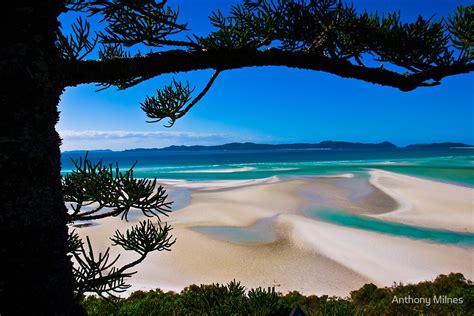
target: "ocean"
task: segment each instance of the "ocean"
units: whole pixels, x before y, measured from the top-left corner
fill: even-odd
[[[474,188],[474,148],[443,149],[337,150],[291,150],[233,151],[126,151],[122,152],[96,151],[88,153],[88,157],[93,161],[101,160],[105,163],[117,163],[123,171],[136,163],[134,175],[139,178],[155,178],[167,180],[172,179],[194,181],[258,179],[273,177],[285,178],[311,176],[332,176],[351,173],[354,177],[342,181],[340,185],[350,189],[352,193],[349,198],[355,201],[366,196],[372,192],[372,187],[368,185],[369,169],[380,169],[458,185]],[[355,215],[341,209],[315,207],[306,209],[305,215],[311,218],[339,225],[395,236],[426,240],[437,243],[474,247],[474,234],[413,226],[380,220],[362,215]],[[271,222],[265,220],[249,227],[230,227],[226,226],[206,227],[197,227],[195,230],[213,237],[239,243],[266,242],[276,239],[270,228]],[[171,196],[175,202],[172,210],[177,211],[190,203],[190,190],[177,190]],[[85,153],[70,152],[62,154],[62,174],[69,172],[73,169],[72,159],[77,159]]]
[[[373,168],[396,172],[465,186],[474,187],[474,148],[432,149],[407,149],[330,150],[291,150],[233,151],[133,151],[114,152],[108,151],[93,151],[87,154],[92,161],[103,160],[104,163],[118,163],[121,169],[126,170],[136,161],[135,176],[141,178],[175,179],[186,180],[223,180],[258,179],[276,176],[280,177],[303,176],[328,176],[346,173],[355,173],[361,176]],[[62,153],[62,174],[69,172],[74,168],[71,159],[76,159],[85,153],[73,152]]]

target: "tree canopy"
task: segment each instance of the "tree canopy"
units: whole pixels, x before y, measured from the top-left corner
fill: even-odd
[[[213,31],[205,36],[195,35],[186,23],[179,22],[179,11],[168,6],[167,1],[102,1],[68,1],[63,12],[74,12],[78,16],[67,34],[58,29],[56,44],[60,52],[63,81],[70,86],[85,83],[96,83],[99,90],[110,88],[126,89],[162,74],[214,68],[214,72],[202,91],[193,96],[195,90],[189,83],[173,79],[171,83],[157,90],[155,95],[145,97],[140,106],[152,123],[168,119],[166,126],[170,127],[204,97],[221,72],[238,68],[256,66],[283,66],[320,71],[409,91],[417,88],[438,85],[444,77],[474,71],[473,27],[474,7],[460,7],[448,17],[438,19],[419,16],[413,23],[402,22],[400,11],[383,14],[364,12],[360,13],[351,5],[335,0],[245,0],[231,7],[227,16],[217,9],[209,18]],[[144,215],[159,218],[171,209],[166,192],[155,180],[141,180],[133,177],[133,168],[121,173],[118,166],[94,164],[86,158],[74,162],[76,170],[64,177],[62,182],[65,201],[70,203],[69,222],[86,221],[117,215],[126,220],[131,208],[140,209]],[[76,294],[80,296],[86,292],[113,295],[128,288],[125,280],[134,273],[128,270],[144,259],[149,252],[157,250],[169,250],[174,242],[169,234],[171,228],[167,225],[155,227],[151,221],[145,221],[123,234],[117,231],[111,239],[114,244],[139,253],[139,259],[120,268],[115,267],[118,258],[110,259],[109,250],[95,258],[89,238],[85,246],[73,231],[69,236],[69,246],[77,264],[74,270]],[[86,58],[95,54],[98,58],[94,60]],[[91,26],[90,19],[95,19],[95,25]],[[92,204],[92,209],[83,209]]]
[[[170,126],[200,100],[210,87],[220,72],[238,68],[256,66],[283,66],[328,72],[342,77],[352,78],[408,91],[421,87],[438,85],[444,77],[474,71],[474,30],[474,6],[460,6],[450,16],[441,18],[426,18],[420,15],[414,22],[403,22],[400,12],[380,13],[358,12],[353,6],[337,0],[245,0],[231,7],[228,16],[217,10],[209,18],[214,30],[206,36],[194,35],[185,23],[179,23],[179,11],[168,6],[167,1],[144,1],[140,2],[118,1],[69,1],[64,11],[74,11],[81,14],[71,28],[73,33],[65,36],[59,31],[57,43],[64,61],[64,76],[68,85],[95,82],[103,88],[114,86],[122,90],[162,74],[214,68],[215,72],[201,93],[193,99],[191,85],[174,80],[170,85],[157,90],[156,96],[146,97],[141,107],[154,122],[168,117]],[[87,18],[96,16],[100,19],[99,30],[92,32]],[[94,49],[98,51],[99,60],[85,60]],[[138,48],[147,49],[147,53],[130,53]]]
[[[57,107],[63,88],[90,83],[98,84],[98,90],[112,87],[126,89],[163,74],[212,69],[214,73],[201,91],[196,91],[190,83],[175,79],[168,85],[158,88],[155,95],[144,96],[141,106],[152,123],[167,119],[166,126],[171,126],[201,100],[222,72],[245,67],[282,66],[323,72],[407,91],[437,85],[446,77],[473,71],[474,6],[459,7],[450,16],[425,18],[420,15],[414,22],[403,22],[400,12],[382,13],[359,12],[350,5],[338,0],[242,0],[225,14],[217,10],[209,16],[213,31],[206,35],[196,35],[180,18],[178,9],[170,7],[166,0],[51,0],[47,1],[14,1],[5,7],[4,44],[0,47],[1,103],[3,111],[0,120],[0,167],[5,180],[0,182],[1,206],[0,251],[6,272],[0,281],[0,313],[14,306],[16,314],[29,311],[37,305],[41,312],[53,314],[82,314],[74,298],[86,292],[113,294],[126,289],[125,278],[133,274],[130,270],[152,251],[169,250],[174,243],[169,226],[160,224],[160,218],[169,208],[165,190],[154,180],[140,180],[133,177],[133,168],[123,172],[117,167],[93,163],[85,159],[76,163],[76,172],[60,178],[60,138],[55,128],[59,115]],[[96,255],[89,240],[82,242],[73,232],[67,233],[67,223],[119,215],[125,220],[133,207],[159,222],[144,221],[126,232],[116,232],[111,243],[138,254],[137,260],[119,267],[109,251]],[[72,25],[59,25],[60,14],[68,14],[76,18]],[[20,304],[27,296],[32,304]],[[75,266],[71,267],[71,255],[75,258]],[[71,206],[66,211],[65,200]]]

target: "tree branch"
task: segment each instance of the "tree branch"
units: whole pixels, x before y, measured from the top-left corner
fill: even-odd
[[[195,105],[204,97],[211,87],[219,74],[220,74],[221,70],[216,70],[213,74],[204,88],[188,105],[185,104],[191,100],[191,94],[193,89],[189,89],[189,84],[183,85],[181,83],[174,81],[174,90],[173,85],[161,91],[157,90],[157,96],[149,97],[141,104],[143,110],[151,120],[147,121],[149,123],[156,123],[169,116],[169,123],[164,127],[172,127],[176,121],[182,117]],[[181,101],[180,103],[176,104],[177,99]]]
[[[221,70],[216,70],[213,74],[204,88],[198,95],[194,100],[192,100],[190,104],[180,113],[180,117],[184,116],[187,112],[203,98],[209,90],[213,84],[219,74],[220,74]]]
[[[465,74],[474,71],[474,63],[467,63],[469,64],[461,63],[457,63],[452,65],[446,66],[439,66],[413,74],[412,77],[417,81],[424,82],[428,80],[432,80],[439,81],[445,77],[461,74]]]
[[[82,214],[74,214],[70,215],[69,219],[71,222],[80,221],[84,221],[95,220],[110,217],[117,216],[121,214],[123,212],[120,210],[115,210],[98,214],[96,215],[91,215],[97,212],[99,210],[94,210],[94,212],[89,212]]]
[[[101,61],[65,61],[62,67],[67,87],[85,83],[104,83],[139,77],[146,77],[151,78],[163,74],[196,70],[211,69],[227,70],[247,67],[264,66],[283,66],[294,68],[327,72],[345,78],[353,78],[376,84],[397,88],[403,91],[410,91],[422,86],[426,86],[426,80],[433,80],[438,81],[445,77],[458,74],[467,73],[474,70],[474,63],[434,67],[427,71],[413,74],[402,74],[382,68],[373,68],[355,65],[346,60],[330,58],[320,54],[286,51],[274,48],[262,50],[253,49],[218,49],[203,51],[172,50],[164,52],[149,54],[143,57],[124,58]]]

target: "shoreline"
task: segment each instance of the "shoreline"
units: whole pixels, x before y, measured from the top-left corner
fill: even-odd
[[[254,180],[184,181],[166,181],[164,186],[173,189],[184,188],[190,191],[190,200],[188,204],[164,218],[173,228],[172,234],[178,239],[171,252],[154,252],[136,268],[138,273],[130,279],[132,287],[129,291],[155,288],[178,291],[191,284],[226,283],[234,279],[241,281],[246,288],[275,286],[277,291],[284,292],[297,290],[304,294],[331,295],[346,296],[351,291],[371,282],[379,286],[389,286],[396,282],[416,282],[433,278],[442,273],[461,272],[466,278],[473,279],[474,252],[468,248],[382,234],[333,224],[305,216],[301,210],[310,203],[323,207],[335,205],[355,214],[393,221],[394,214],[409,214],[411,209],[402,207],[412,196],[403,196],[408,191],[426,187],[428,180],[409,181],[411,185],[400,189],[372,179],[378,175],[395,181],[399,180],[398,174],[382,171],[374,176],[372,169],[369,181],[374,190],[363,190],[362,197],[352,200],[353,190],[358,188],[359,182],[347,187],[346,181],[356,181],[355,177],[295,177],[290,179],[270,178]],[[76,229],[81,236],[89,235],[97,250],[104,251],[109,244],[109,238],[116,229],[124,230],[142,218],[136,216],[128,223],[115,218],[98,221],[98,225]],[[277,240],[264,243],[241,243],[229,241],[228,236],[210,235],[205,232],[197,232],[194,227],[235,227],[235,234],[245,233],[268,229],[277,235]],[[426,198],[416,200],[417,226],[430,227],[439,220],[422,219],[428,215],[418,209],[424,204],[430,206]],[[135,255],[112,248],[111,253],[123,253],[119,262],[125,262]],[[270,225],[253,227],[257,222],[272,219]],[[450,221],[453,228],[465,223],[455,223],[459,216]],[[458,213],[467,213],[457,209]]]
[[[369,182],[383,192],[398,201],[399,207],[394,211],[372,216],[379,219],[417,226],[432,228],[443,229],[452,231],[474,233],[474,189],[462,186],[415,177],[377,169],[369,171],[370,177]]]

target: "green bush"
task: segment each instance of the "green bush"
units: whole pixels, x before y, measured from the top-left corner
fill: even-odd
[[[368,315],[444,315],[474,315],[474,288],[473,284],[470,280],[466,280],[462,274],[458,273],[452,273],[448,275],[440,275],[433,281],[427,281],[409,285],[396,284],[391,287],[379,288],[372,284],[366,284],[361,289],[351,292],[351,302],[361,311]],[[425,298],[430,300],[418,303],[414,302],[402,303],[395,301],[395,298],[399,299],[408,298]],[[448,299],[462,298],[462,303],[440,303],[435,300],[440,298],[443,299]]]
[[[448,275],[440,275],[435,280],[406,285],[396,284],[390,287],[380,288],[373,284],[368,284],[350,293],[350,297],[345,298],[322,296],[305,296],[296,291],[290,292],[285,295],[275,292],[274,288],[258,288],[247,291],[239,282],[233,281],[227,284],[193,285],[186,287],[181,293],[165,292],[158,290],[133,292],[128,298],[109,300],[92,296],[84,297],[82,303],[89,315],[216,315],[256,315],[260,316],[271,315],[288,315],[296,307],[300,308],[306,315],[474,315],[474,287],[472,282],[459,273],[452,273]],[[422,303],[400,303],[393,300],[396,298],[430,298],[430,304]],[[452,300],[456,298],[461,298],[463,302],[456,304],[446,304],[446,300]]]

